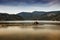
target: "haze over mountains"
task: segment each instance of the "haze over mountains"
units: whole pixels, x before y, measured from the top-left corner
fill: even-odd
[[[56,21],[54,20],[59,21],[60,21],[60,11],[53,11],[49,12],[39,11],[35,11],[33,12],[23,12],[15,14],[2,13],[0,13],[0,21],[12,21],[17,20],[15,21],[22,20],[51,20]]]

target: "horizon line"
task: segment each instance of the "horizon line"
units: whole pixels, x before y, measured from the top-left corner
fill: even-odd
[[[22,11],[22,12],[15,13],[15,14],[22,13],[22,12],[31,13],[35,12],[35,11],[31,11],[31,12],[28,11]],[[36,12],[54,12],[54,10],[53,11],[36,11]],[[0,12],[0,13],[7,13],[7,14],[11,14],[7,12]],[[55,10],[55,11],[60,11],[60,10]],[[13,14],[14,14],[14,13]]]

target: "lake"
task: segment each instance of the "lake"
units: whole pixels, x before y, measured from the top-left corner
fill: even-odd
[[[0,40],[60,40],[60,25],[50,24],[45,24],[43,25],[27,25],[15,26],[2,27],[0,29]]]

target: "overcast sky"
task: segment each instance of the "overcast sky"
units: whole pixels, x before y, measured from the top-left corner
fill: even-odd
[[[15,14],[21,12],[26,12],[39,11],[56,11],[60,10],[60,0],[0,0],[0,12],[4,13]]]

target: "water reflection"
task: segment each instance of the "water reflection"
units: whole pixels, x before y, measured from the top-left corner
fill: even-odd
[[[0,40],[60,40],[60,25],[53,25],[49,24],[46,24],[42,25],[36,25],[26,26],[28,27],[24,26],[24,28],[22,24],[22,26],[9,26],[5,28],[0,28]]]

